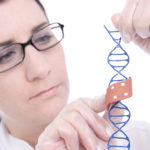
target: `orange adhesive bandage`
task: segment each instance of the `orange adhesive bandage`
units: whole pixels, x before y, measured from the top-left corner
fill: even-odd
[[[123,100],[132,96],[132,80],[130,76],[128,80],[126,80],[119,82],[113,84],[108,87],[106,97],[106,103],[107,105],[118,101]]]

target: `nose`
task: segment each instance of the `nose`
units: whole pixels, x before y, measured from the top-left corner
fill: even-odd
[[[36,50],[33,46],[29,45],[25,48],[25,61],[24,59],[25,67],[25,71],[26,77],[28,81],[40,80],[46,78],[51,71],[50,66],[50,64],[48,62],[46,55],[47,55],[44,51],[40,51]]]

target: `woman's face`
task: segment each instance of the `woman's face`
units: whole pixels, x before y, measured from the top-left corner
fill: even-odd
[[[45,51],[37,51],[34,47],[30,45],[26,46],[25,51],[25,59],[21,64],[10,70],[0,74],[0,115],[5,121],[13,123],[19,123],[31,125],[32,124],[46,124],[54,119],[61,109],[66,104],[69,92],[69,86],[67,74],[64,57],[63,49],[60,44],[59,44],[54,47]],[[40,7],[36,4],[35,0],[11,0],[0,4],[0,43],[12,40],[16,43],[23,43],[29,40],[32,34],[32,29],[43,23],[49,24],[43,12]],[[59,85],[56,91],[50,97],[50,92],[34,97],[35,95],[56,85]]]

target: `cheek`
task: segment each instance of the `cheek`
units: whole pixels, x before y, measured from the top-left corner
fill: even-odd
[[[7,116],[21,120],[21,118],[23,118],[22,122],[26,120],[33,122],[34,119],[35,122],[43,122],[43,121],[55,118],[56,116],[61,110],[67,102],[68,97],[69,93],[69,86],[68,75],[66,67],[65,59],[64,54],[62,47],[58,45],[51,51],[45,51],[45,59],[46,57],[48,63],[50,64],[51,72],[50,76],[46,79],[44,80],[50,79],[52,84],[55,83],[60,82],[62,83],[61,88],[58,95],[53,101],[45,102],[41,101],[30,103],[26,101],[29,95],[28,90],[31,89],[31,84],[33,83],[28,84],[25,79],[23,70],[23,66],[19,65],[16,69],[12,69],[9,73],[9,71],[5,73],[5,75],[0,76],[0,88],[0,100],[0,108]],[[39,111],[34,111],[35,109]],[[29,115],[29,113],[31,114],[33,115]]]
[[[22,90],[23,86],[22,87],[23,83],[23,80],[20,75],[18,76],[17,77],[17,72],[14,74],[10,73],[7,77],[7,73],[5,77],[4,76],[2,80],[0,77],[0,90],[1,88],[0,93],[0,99],[13,99],[13,97],[20,94],[20,91],[24,92],[23,88]]]
[[[0,81],[1,81],[0,84],[0,110],[7,113],[13,113],[14,110],[19,110],[21,105],[23,105],[23,98],[26,97],[27,94],[26,91],[23,86],[24,84],[23,76],[22,76],[18,73],[17,72],[13,73],[13,69],[10,73],[9,70],[5,75],[1,74]]]
[[[67,97],[65,96],[68,96],[69,92],[69,85],[68,74],[65,61],[65,57],[64,54],[63,49],[62,49],[58,51],[57,56],[58,57],[52,57],[55,59],[51,61],[53,62],[52,69],[52,73],[54,73],[54,75],[56,78],[57,79],[62,82],[62,87],[63,85],[62,92],[62,97],[63,99]]]
[[[56,77],[56,78],[61,80],[67,83],[67,85],[69,81],[68,80],[68,74],[66,66],[64,52],[62,47],[59,43],[51,52],[52,53],[48,55],[51,56],[46,59],[49,59],[50,63],[50,67],[52,72],[52,76]]]

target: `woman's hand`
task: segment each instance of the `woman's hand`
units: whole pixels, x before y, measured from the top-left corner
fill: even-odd
[[[127,0],[126,6],[125,7],[121,13],[116,14],[112,16],[112,20],[115,26],[121,33],[124,41],[127,43],[131,41],[132,41],[138,45],[140,47],[150,54],[150,0]]]
[[[97,113],[104,111],[106,107],[105,104],[105,100],[104,96],[100,98],[89,99],[87,98],[81,98],[67,105],[59,114],[51,124],[49,124],[45,130],[41,135],[39,138],[38,143],[36,146],[36,150],[98,150],[98,146],[102,149],[106,149],[108,140],[111,135],[112,135],[113,131],[109,124],[108,123],[104,118],[99,116]]]

